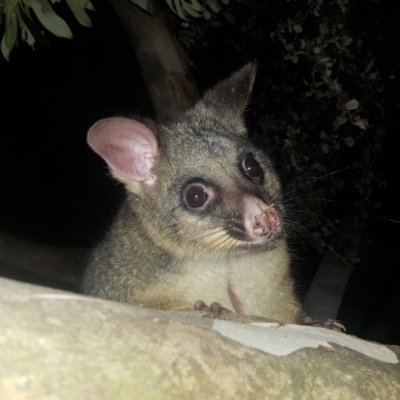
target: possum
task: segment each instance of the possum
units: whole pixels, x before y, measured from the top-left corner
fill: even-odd
[[[249,139],[244,117],[256,75],[256,66],[250,63],[206,92],[196,104],[172,121],[161,123],[146,119],[114,117],[98,121],[88,132],[88,145],[106,161],[114,178],[125,185],[127,196],[109,231],[94,250],[82,281],[82,292],[89,295],[164,310],[208,310],[217,317],[229,313],[245,314],[264,317],[289,323],[306,323],[309,319],[303,311],[294,292],[294,285],[290,272],[290,257],[287,245],[287,233],[280,181],[268,154],[255,146]]]

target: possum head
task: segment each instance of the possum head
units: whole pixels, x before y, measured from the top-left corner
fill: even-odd
[[[88,132],[88,143],[108,164],[114,177],[125,184],[129,194],[128,199],[132,205],[132,211],[143,229],[160,245],[185,251],[189,249],[222,250],[243,249],[272,246],[282,237],[282,212],[280,184],[267,155],[248,140],[243,115],[248,103],[256,73],[256,66],[249,64],[207,92],[195,106],[170,123],[160,124],[148,120],[139,121],[127,118],[110,118],[97,122]]]

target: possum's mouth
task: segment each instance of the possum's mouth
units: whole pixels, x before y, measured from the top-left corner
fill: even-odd
[[[274,203],[268,205],[258,197],[251,195],[245,195],[243,201],[243,223],[245,231],[246,240],[257,242],[264,241],[268,238],[272,238],[280,229],[281,224],[280,215]]]
[[[240,240],[239,244],[245,242],[248,244],[264,244],[269,243],[272,239],[276,239],[281,236],[282,231],[281,222],[281,217],[277,207],[274,203],[268,205],[259,198],[252,195],[247,195],[243,197],[243,205],[242,209],[235,218],[232,219],[232,223],[228,230],[230,235],[235,238]]]
[[[274,203],[271,204],[264,209],[262,209],[260,205],[259,207],[262,212],[258,215],[254,216],[254,222],[252,230],[255,237],[262,237],[270,235],[273,232],[277,230],[280,226],[280,221],[279,214],[275,207]]]

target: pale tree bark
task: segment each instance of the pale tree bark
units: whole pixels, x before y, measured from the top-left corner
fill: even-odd
[[[210,319],[174,312],[163,312],[126,304],[113,302],[8,280],[0,279],[0,398],[6,400],[17,399],[34,400],[83,399],[87,400],[160,399],[244,399],[295,400],[299,399],[338,400],[400,399],[400,348],[396,346],[384,346],[325,329],[301,326],[272,324],[261,318],[248,318],[240,323]]]
[[[147,14],[127,0],[109,0],[122,24],[131,43],[141,68],[144,81],[149,93],[158,119],[172,118],[184,110],[192,106],[197,98],[197,89],[189,71],[188,60],[182,48],[175,38],[169,27],[161,5],[157,0],[149,0],[151,14]]]

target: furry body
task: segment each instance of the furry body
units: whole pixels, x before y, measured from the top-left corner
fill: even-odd
[[[290,261],[285,238],[284,217],[279,180],[267,155],[255,147],[248,139],[242,115],[246,107],[255,76],[255,67],[249,64],[208,92],[193,108],[171,123],[161,125],[148,120],[140,122],[119,118],[100,121],[89,133],[89,143],[108,163],[114,176],[126,185],[128,195],[108,234],[94,251],[83,280],[82,289],[85,294],[167,310],[193,309],[194,304],[200,300],[208,304],[215,302],[234,312],[262,316],[290,323],[303,322],[305,317],[295,296],[289,270]]]

